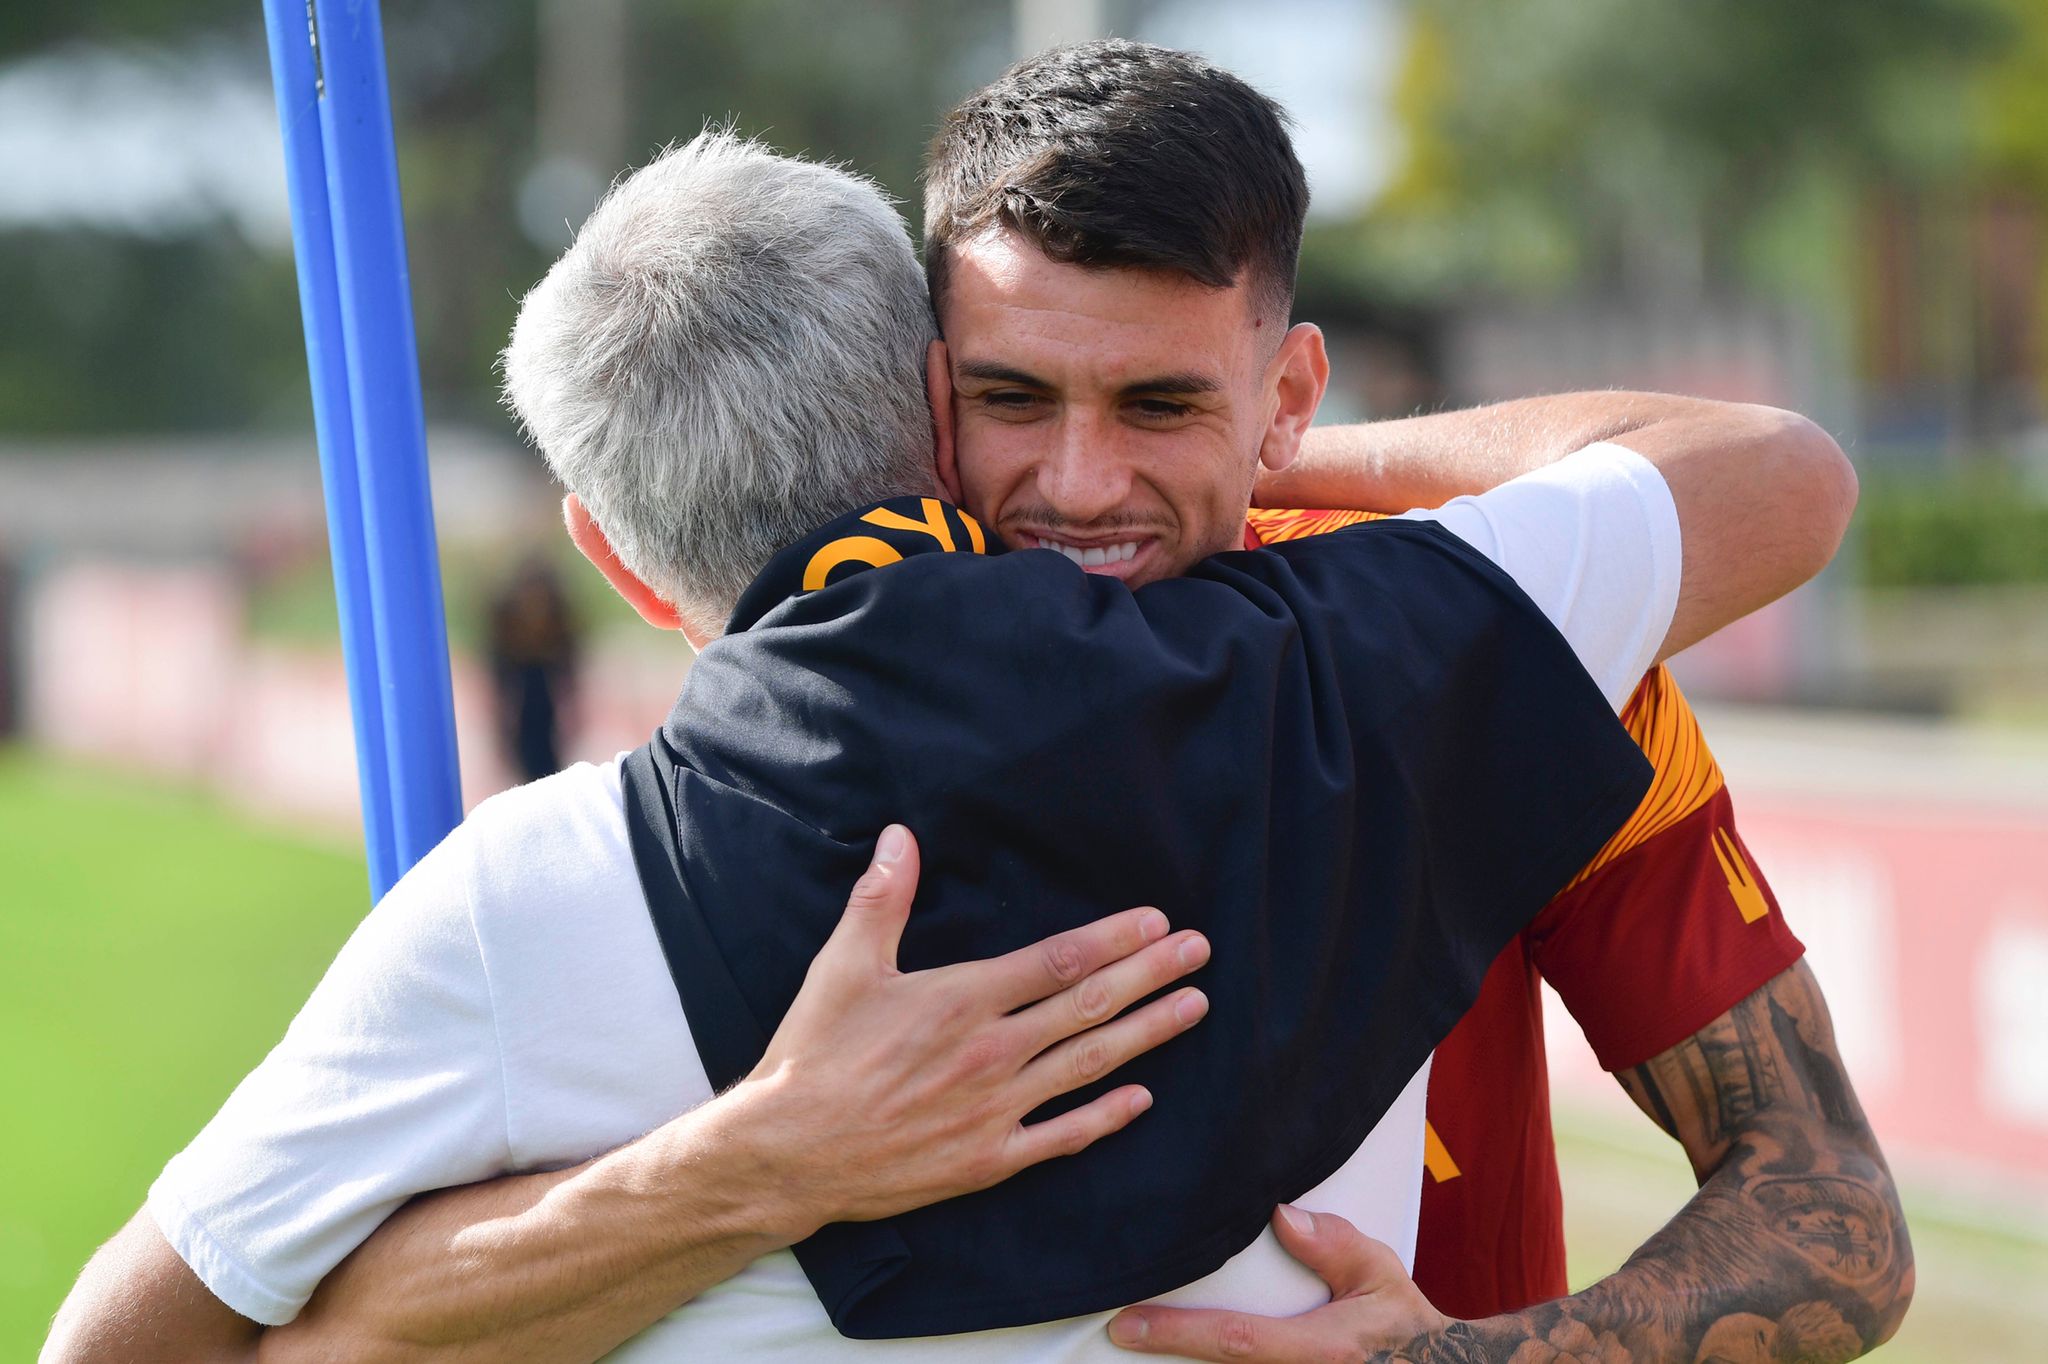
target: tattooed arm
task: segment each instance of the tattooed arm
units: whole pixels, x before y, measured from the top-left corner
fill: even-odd
[[[1857,1358],[1894,1334],[1910,1299],[1915,1276],[1909,1239],[1892,1180],[1839,1059],[1825,1002],[1807,966],[1799,962],[1688,1040],[1618,1078],[1638,1105],[1684,1146],[1702,1185],[1693,1199],[1614,1274],[1575,1295],[1502,1316],[1466,1322],[1439,1318],[1385,1252],[1331,1217],[1317,1216],[1308,1228],[1275,1222],[1290,1250],[1330,1280],[1337,1300],[1306,1316],[1281,1320],[1226,1313],[1138,1309],[1120,1316],[1111,1337],[1129,1348],[1215,1360],[1364,1361],[1368,1364],[1830,1364]]]

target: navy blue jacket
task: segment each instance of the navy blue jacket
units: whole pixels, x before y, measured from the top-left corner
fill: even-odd
[[[1394,520],[1201,563],[1189,575],[1132,591],[1050,552],[980,553],[982,528],[934,499],[901,499],[836,522],[780,554],[742,600],[726,636],[703,650],[666,725],[624,768],[637,865],[694,1039],[714,1088],[737,1082],[758,1062],[887,822],[905,822],[920,839],[924,873],[899,957],[906,970],[995,955],[1132,905],[1152,904],[1214,944],[1200,983],[1212,1005],[1200,1027],[1035,1116],[1063,1110],[1125,1082],[1146,1084],[1157,1102],[1143,1121],[1076,1156],[1041,1164],[992,1189],[874,1223],[831,1225],[794,1249],[839,1331],[854,1338],[897,1337],[1000,1328],[1115,1308],[1196,1280],[1254,1241],[1277,1203],[1298,1197],[1340,1168],[1475,997],[1487,965],[1626,819],[1648,787],[1651,769],[1560,635],[1505,573],[1438,525]]]

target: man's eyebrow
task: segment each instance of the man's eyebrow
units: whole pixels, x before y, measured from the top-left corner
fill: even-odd
[[[977,360],[962,360],[958,366],[959,375],[964,378],[1010,383],[1033,388],[1048,389],[1052,386],[1041,378],[997,362]]]
[[[1148,394],[1171,396],[1192,396],[1215,392],[1223,386],[1216,377],[1194,371],[1182,371],[1149,378],[1124,385],[1120,392],[1125,395]]]
[[[1192,396],[1216,392],[1222,388],[1222,382],[1213,376],[1195,371],[1180,371],[1151,377],[1124,385],[1119,391],[1122,395]],[[1053,385],[1038,376],[994,361],[964,360],[957,365],[960,378],[1012,384],[1049,391]]]

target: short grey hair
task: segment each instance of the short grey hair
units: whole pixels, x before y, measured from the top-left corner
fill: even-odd
[[[559,480],[589,508],[625,565],[707,633],[717,633],[743,591],[777,550],[862,503],[935,489],[932,428],[924,381],[926,350],[936,333],[922,275],[901,217],[874,182],[842,169],[787,157],[724,130],[709,130],[616,183],[547,276],[526,295],[504,357],[505,398]]]

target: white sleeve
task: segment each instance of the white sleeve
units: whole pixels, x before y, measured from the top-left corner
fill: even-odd
[[[1435,511],[1410,511],[1402,519],[1434,521],[1453,532],[1509,574],[1564,636],[1611,704],[1619,710],[1651,665],[1668,632],[1678,599],[1681,571],[1681,539],[1675,504],[1661,475],[1646,459],[1619,445],[1601,442],[1480,495],[1460,498]]]
[[[281,1041],[185,1150],[170,1161],[149,1192],[146,1207],[169,1243],[218,1298],[243,1316],[274,1326],[295,1318],[321,1279],[410,1195],[493,1176],[509,1164],[506,1107],[490,992],[466,897],[466,830],[459,828],[394,887],[358,928]]]

